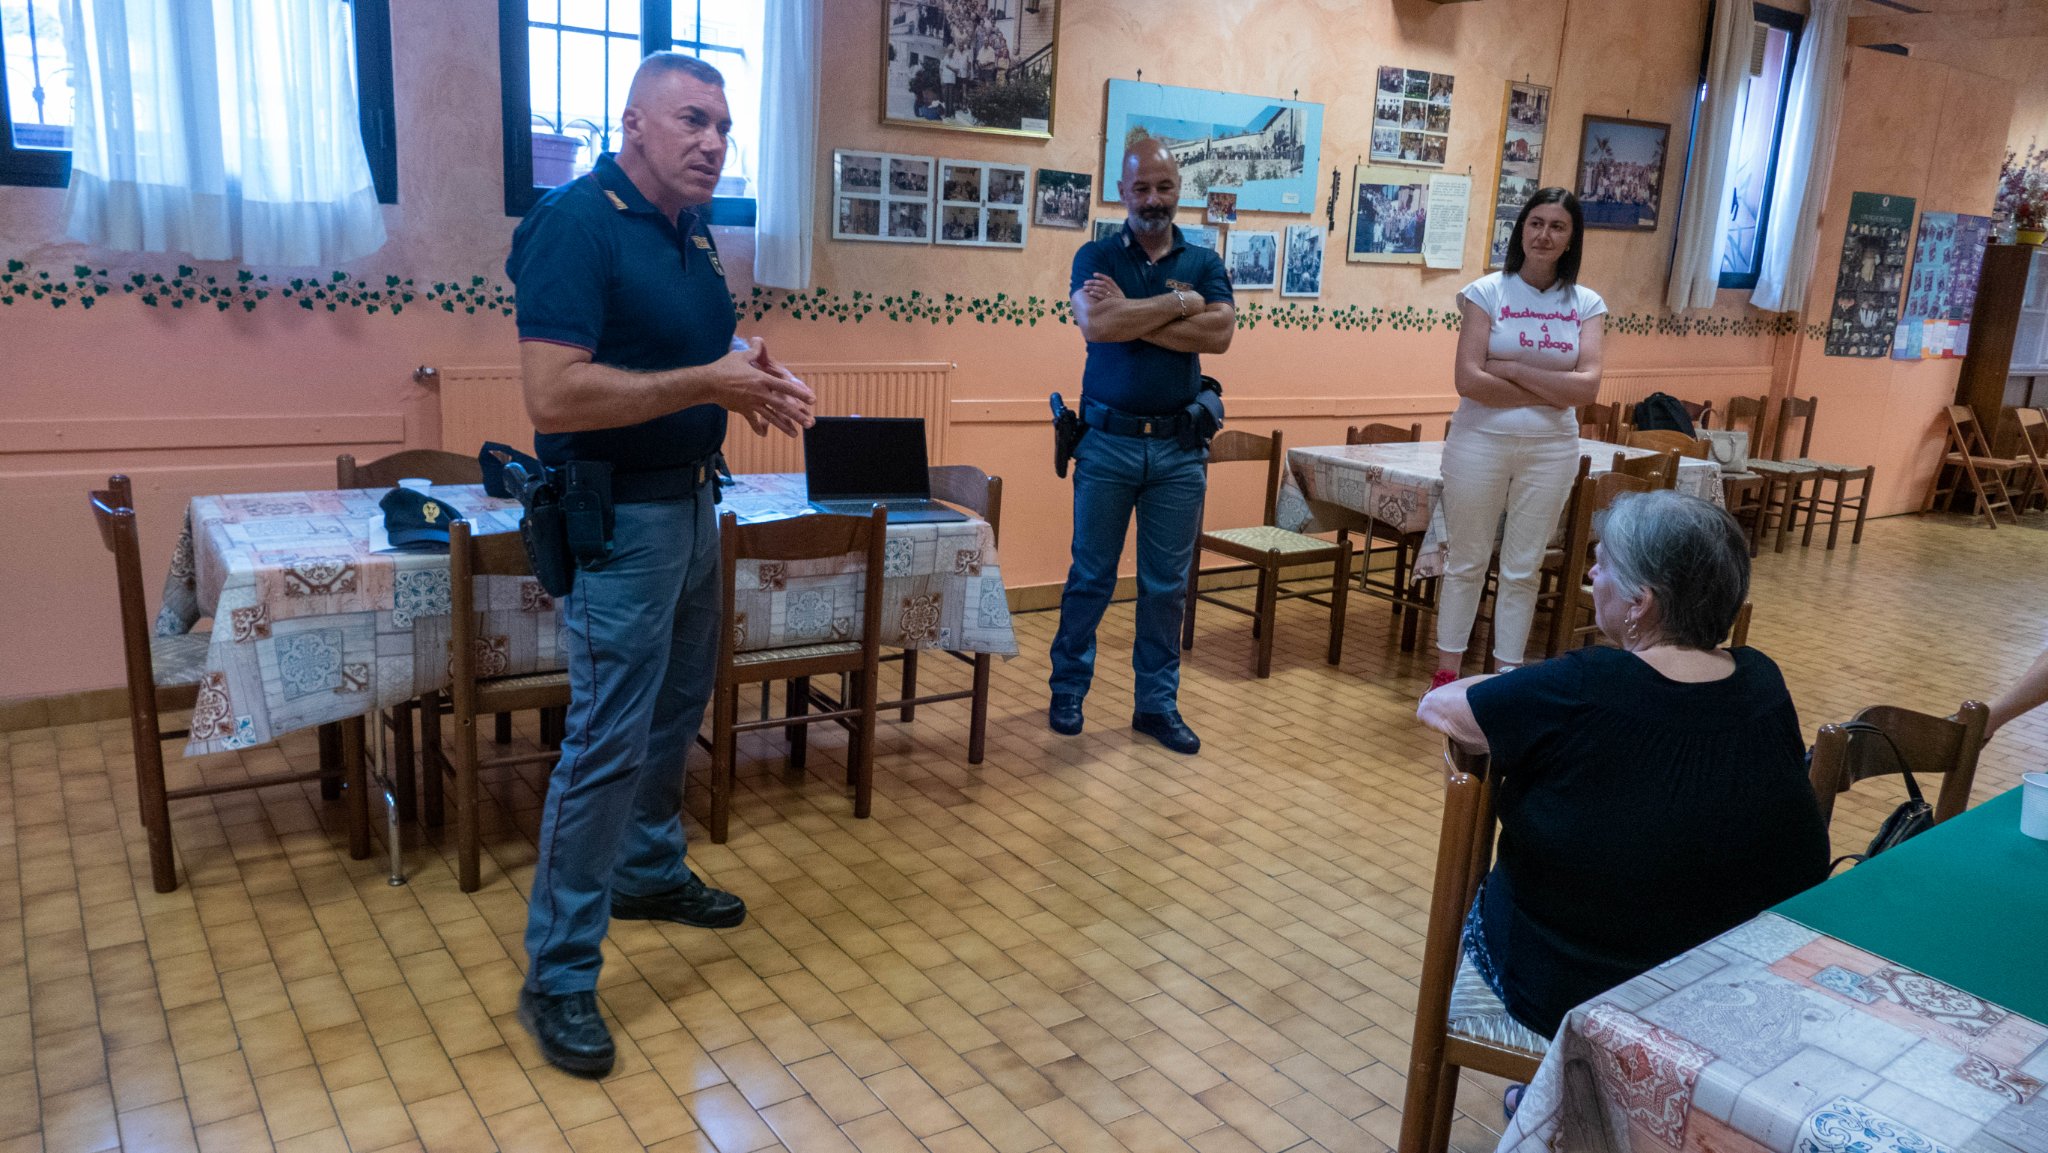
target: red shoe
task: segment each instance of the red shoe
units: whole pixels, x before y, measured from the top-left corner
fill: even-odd
[[[1441,669],[1436,671],[1431,680],[1430,691],[1433,691],[1460,679],[1458,671]]]

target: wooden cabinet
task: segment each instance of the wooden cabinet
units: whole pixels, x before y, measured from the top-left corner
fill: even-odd
[[[2048,250],[2038,246],[1993,244],[1987,247],[1956,399],[1972,408],[1985,430],[1993,430],[1994,452],[2009,447],[2010,430],[2002,427],[2003,408],[2011,404],[2048,404],[2048,388],[2035,397],[2032,377],[2048,377]]]

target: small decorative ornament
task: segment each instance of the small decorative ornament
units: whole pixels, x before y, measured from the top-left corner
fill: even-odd
[[[421,505],[421,517],[430,525],[434,524],[439,518],[442,510],[438,503],[431,501],[427,501]]]

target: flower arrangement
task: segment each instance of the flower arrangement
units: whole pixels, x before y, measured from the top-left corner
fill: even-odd
[[[1995,204],[1996,210],[2011,220],[2018,230],[2039,232],[2048,227],[2048,148],[2033,148],[2023,155],[2017,152],[2008,151],[2001,170]]]

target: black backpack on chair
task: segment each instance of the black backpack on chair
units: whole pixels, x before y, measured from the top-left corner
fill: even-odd
[[[1680,401],[1662,391],[1651,394],[1635,405],[1633,413],[1633,428],[1638,431],[1665,430],[1676,431],[1690,437],[1697,435],[1694,425]]]

